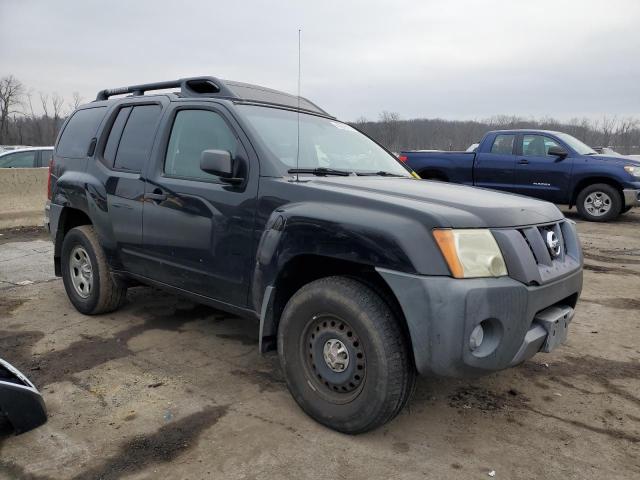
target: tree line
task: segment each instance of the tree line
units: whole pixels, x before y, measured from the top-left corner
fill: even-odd
[[[42,92],[35,93],[27,88],[14,76],[10,75],[0,78],[0,145],[21,145],[40,146],[53,145],[59,129],[67,116],[83,101],[76,91],[69,101],[56,93],[51,94]]]
[[[438,118],[429,118],[402,120],[398,113],[385,111],[381,113],[376,121],[370,121],[362,117],[351,124],[393,151],[420,149],[451,150],[466,150],[471,144],[479,142],[483,135],[490,130],[531,128],[565,132],[593,147],[611,147],[623,154],[640,154],[640,121],[633,117],[604,116],[598,119],[575,118],[563,123],[553,118],[527,119],[516,116],[501,115],[482,120],[446,120]]]
[[[527,119],[516,116],[501,115],[482,120],[446,120],[438,118],[427,118],[403,120],[398,113],[385,111],[373,122],[362,117],[351,124],[393,151],[416,149],[465,150],[468,146],[479,141],[487,131],[498,129],[531,128],[561,131],[574,136],[591,146],[609,146],[623,154],[640,154],[640,121],[633,117],[604,116],[599,119],[575,118],[567,122],[561,122],[553,118]],[[31,145],[36,146],[53,145],[58,131],[64,120],[83,100],[77,92],[68,100],[59,95],[40,92],[36,95],[13,76],[0,77],[0,145]]]

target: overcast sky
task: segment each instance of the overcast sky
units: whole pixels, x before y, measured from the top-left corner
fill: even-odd
[[[57,92],[69,99],[75,90],[86,100],[93,99],[99,89],[197,75],[210,75],[262,85],[295,93],[297,82],[297,29],[302,28],[302,94],[340,118],[350,121],[362,116],[374,120],[382,110],[398,112],[403,117],[484,118],[501,113],[540,117],[549,115],[565,119],[575,116],[640,115],[640,0],[531,0],[527,1],[467,0],[362,1],[336,0],[259,1],[61,0],[0,0],[0,76],[13,74],[34,92]]]

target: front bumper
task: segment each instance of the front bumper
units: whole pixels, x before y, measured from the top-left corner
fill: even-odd
[[[416,366],[420,375],[433,374],[451,377],[467,377],[478,376],[510,367],[529,358],[539,351],[549,351],[563,341],[566,334],[566,325],[571,321],[573,311],[582,287],[582,269],[577,270],[557,280],[541,286],[528,286],[509,277],[469,279],[455,279],[450,277],[413,275],[384,269],[377,269],[396,296],[404,313],[411,338]],[[474,329],[481,323],[485,326],[485,347],[472,350],[469,340]]]
[[[635,207],[640,206],[640,189],[624,189],[623,192],[624,199],[624,203],[625,207]]]

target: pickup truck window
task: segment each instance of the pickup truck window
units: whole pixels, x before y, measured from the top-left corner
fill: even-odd
[[[134,107],[130,114],[125,126],[118,146],[114,164],[114,168],[124,170],[135,172],[141,172],[143,167],[149,156],[153,144],[154,134],[162,110],[159,105],[143,105]]]
[[[538,135],[524,135],[522,141],[522,149],[523,155],[534,156],[548,156],[549,147],[556,146],[561,147],[558,143],[549,137]]]
[[[220,115],[214,112],[206,110],[180,110],[176,116],[172,129],[165,160],[164,173],[170,176],[209,180],[217,178],[216,176],[206,173],[200,169],[200,161],[202,152],[209,149],[229,151],[234,156],[237,152],[239,145],[235,134]]]
[[[515,135],[509,134],[498,134],[495,138],[492,146],[490,152],[496,154],[501,154],[505,155],[512,154],[513,150]]]
[[[409,177],[410,173],[391,155],[367,137],[345,123],[322,117],[280,109],[250,105],[237,105],[240,111],[273,156],[280,161],[284,171],[296,166],[296,159],[298,152],[298,116],[299,118],[299,156],[298,167],[312,169],[323,168],[362,173],[372,173],[383,171],[396,175]]]

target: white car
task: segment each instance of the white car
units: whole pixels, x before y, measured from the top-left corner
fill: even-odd
[[[0,145],[0,153],[4,153],[8,151],[11,151],[21,149],[31,148],[31,146],[25,145]]]
[[[47,146],[43,147],[30,147],[6,151],[7,152],[0,153],[0,168],[29,168],[48,167],[53,151],[54,146]]]

